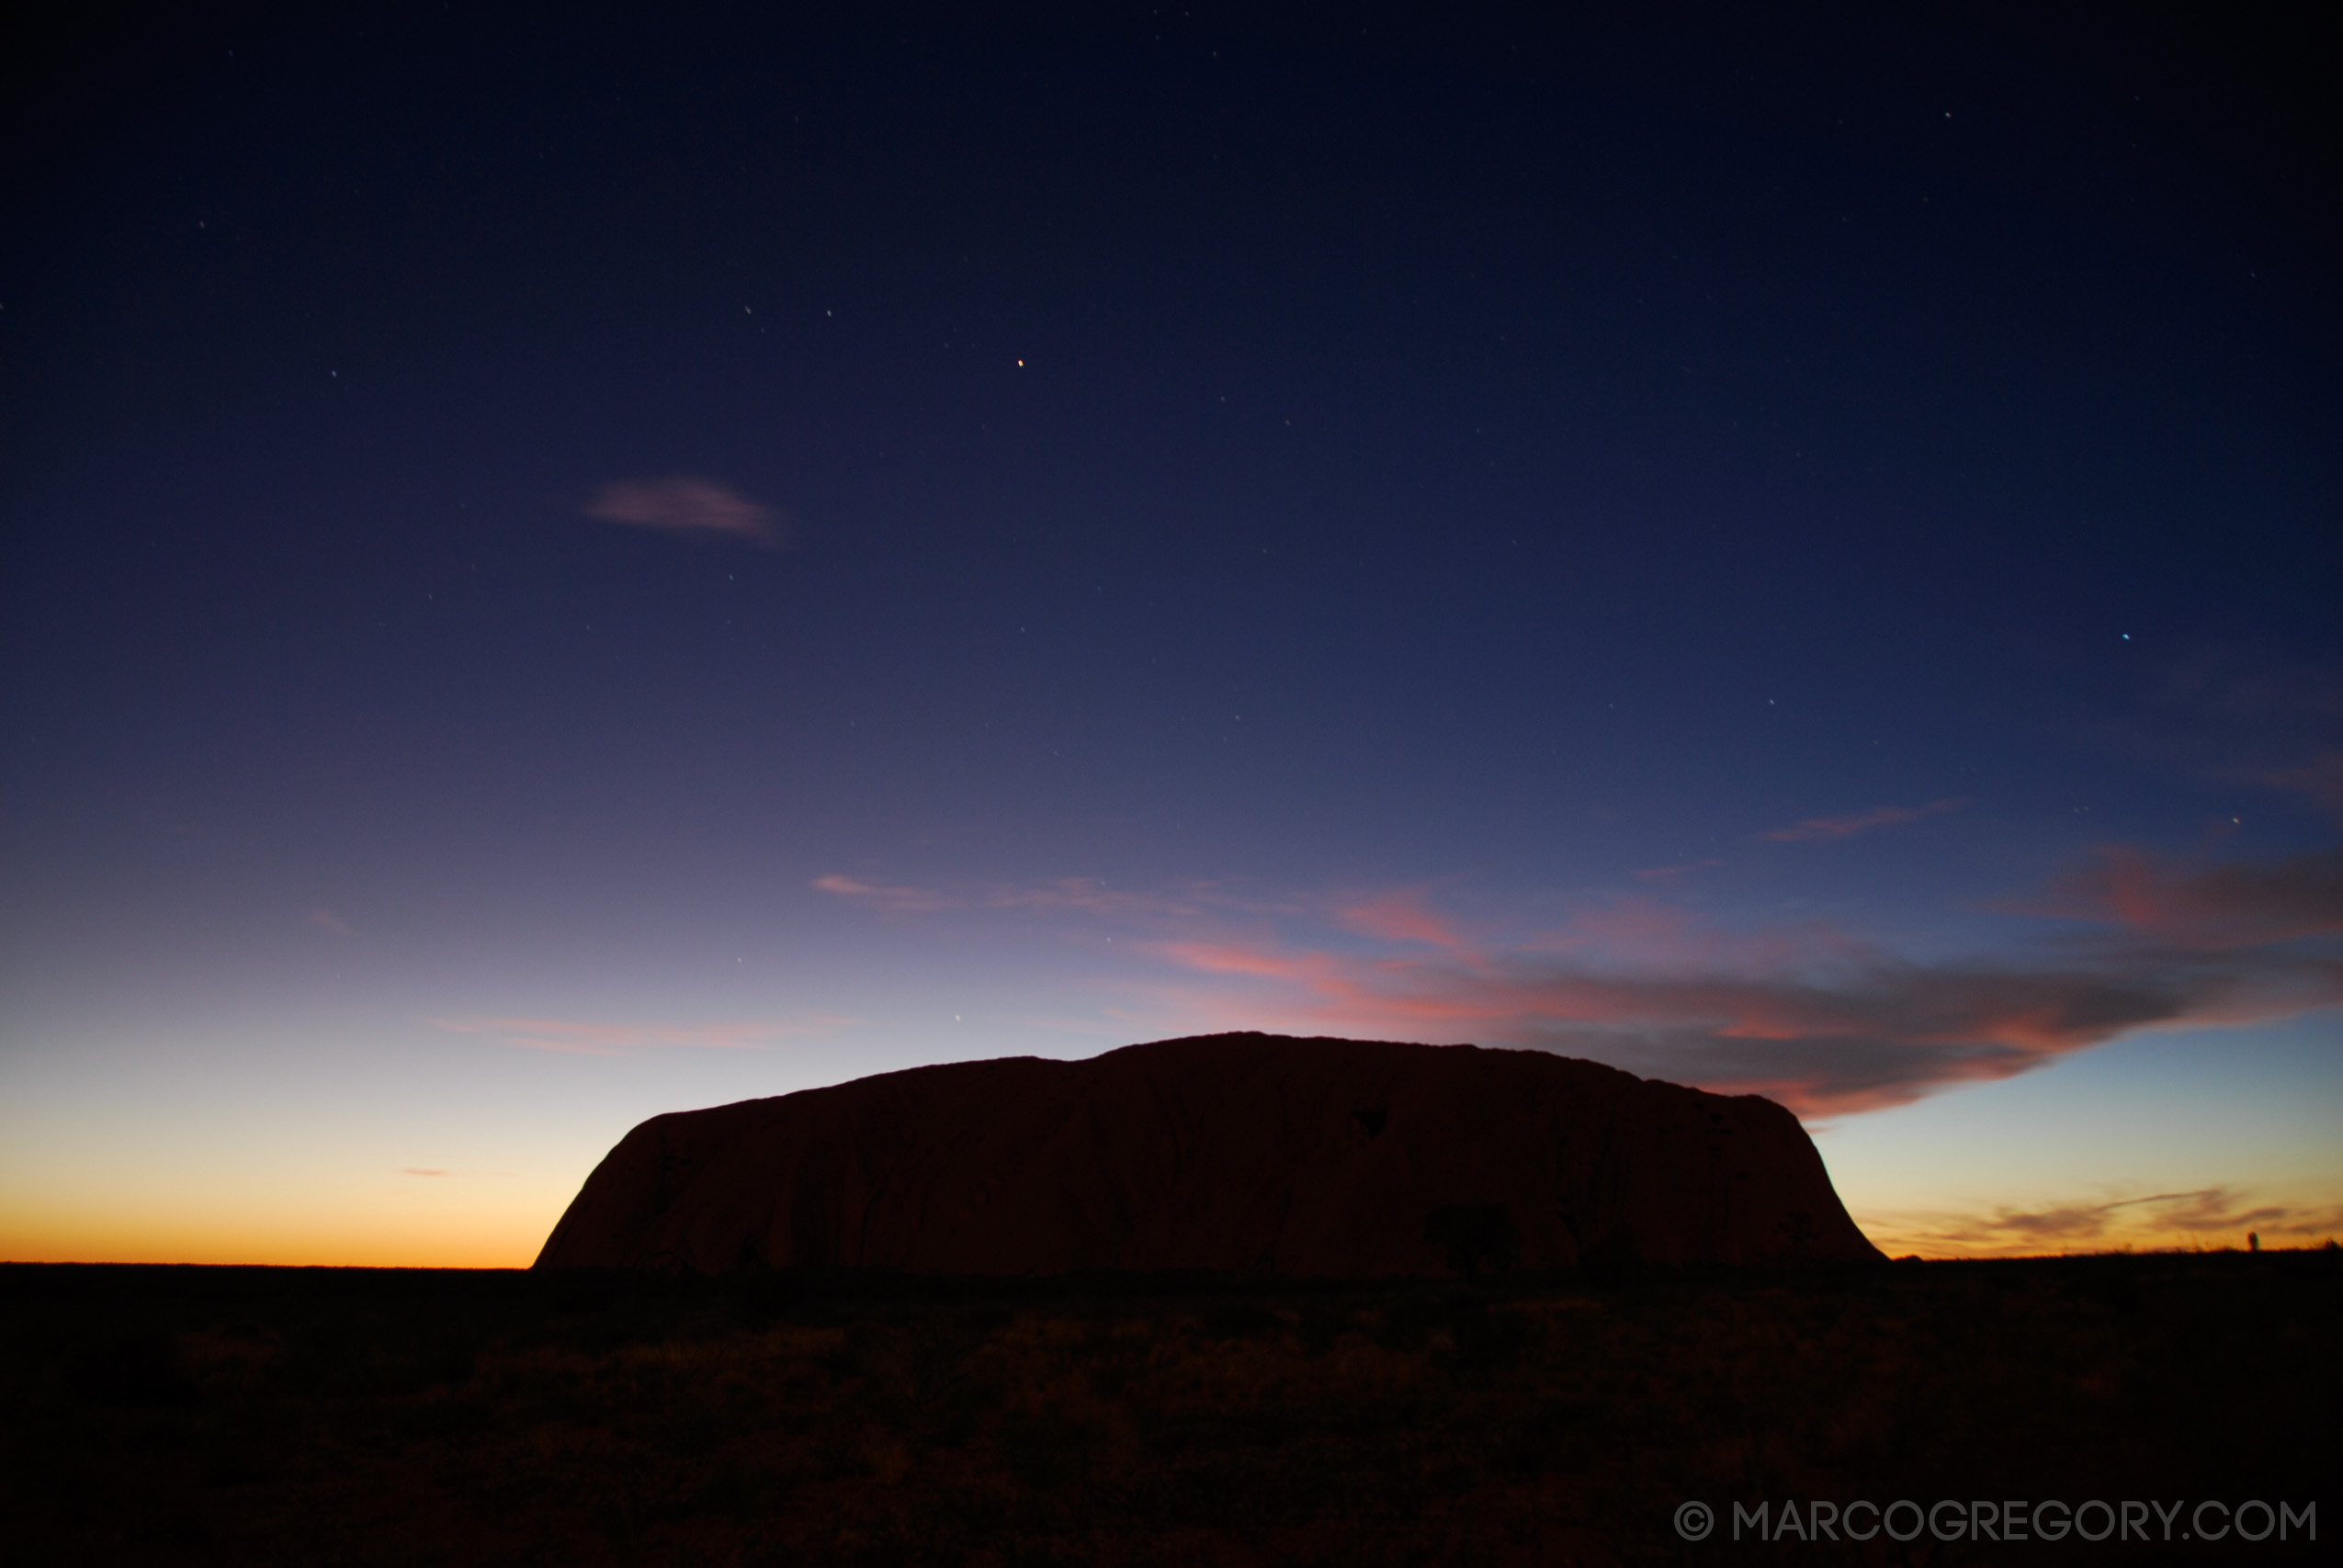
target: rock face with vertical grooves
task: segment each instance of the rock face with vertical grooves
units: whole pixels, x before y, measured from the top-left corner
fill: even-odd
[[[1880,1258],[1849,1218],[1807,1134],[1788,1111],[1760,1097],[1722,1097],[1546,1053],[1238,1033],[1138,1044],[1081,1062],[1017,1058],[922,1067],[766,1100],[654,1117],[630,1131],[593,1172],[544,1247],[536,1267],[625,1267],[719,1273],[759,1267],[843,1266],[961,1275],[1177,1269],[1367,1278],[1547,1269],[1612,1259],[1672,1263],[1850,1262]]]

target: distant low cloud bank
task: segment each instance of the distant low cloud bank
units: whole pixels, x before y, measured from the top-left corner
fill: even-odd
[[[786,542],[781,514],[775,509],[754,502],[721,483],[697,477],[678,476],[660,479],[623,479],[601,487],[585,509],[587,515],[608,522],[715,537],[729,537],[772,549]]]
[[[2270,1247],[2315,1246],[2343,1233],[2343,1206],[2315,1194],[2273,1198],[2224,1186],[2029,1209],[2003,1207],[1978,1213],[1869,1213],[1859,1216],[1863,1229],[1885,1251],[1938,1256],[2030,1256],[2049,1253],[2241,1246],[2250,1233]]]

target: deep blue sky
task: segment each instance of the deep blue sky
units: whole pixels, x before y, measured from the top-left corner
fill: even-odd
[[[564,1122],[505,1149],[560,1199],[617,1131],[655,1111],[969,1054],[1076,1054],[1187,1027],[1246,1023],[1553,1046],[1873,1122],[2040,1085],[2148,1029],[2202,1028],[2246,1103],[2314,1107],[2306,1147],[2343,1130],[2336,1055],[2343,749],[2336,50],[2314,12],[1933,7],[1765,18],[1735,7],[1560,19],[1544,10],[1081,6],[1012,17],[450,6],[77,13],[16,49],[0,289],[0,503],[6,511],[5,1057],[18,1136],[100,1135],[108,1095],[164,1082],[360,1120],[387,1149],[444,1117]],[[2335,1224],[2343,1164],[2273,1175],[2238,1160],[2103,1168],[2006,1201],[2052,1213],[2176,1185],[2218,1225],[2260,1203],[2299,1228]],[[119,1230],[101,1199],[17,1196],[0,1242],[44,1257]],[[1951,1132],[1941,1176],[1873,1187],[1975,1206]],[[601,1088],[513,1077],[529,1043]],[[2195,1066],[2122,1081],[2202,1100]],[[255,1219],[247,1253],[310,1254]]]

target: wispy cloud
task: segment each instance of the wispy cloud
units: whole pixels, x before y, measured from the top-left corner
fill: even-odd
[[[776,510],[747,499],[723,484],[702,478],[678,476],[660,479],[618,480],[601,487],[585,509],[587,515],[608,522],[705,536],[729,537],[768,547],[778,547],[784,540],[781,515]]]
[[[1067,877],[1022,884],[982,883],[946,887],[889,885],[839,873],[814,878],[809,886],[819,891],[892,912],[927,913],[975,909],[1077,913],[1096,917],[1132,919],[1197,915],[1208,908],[1254,908],[1206,883],[1191,883],[1165,891],[1119,890],[1096,878]]]
[[[889,910],[913,912],[932,912],[952,908],[952,901],[940,891],[919,887],[889,886],[834,873],[814,879],[810,886],[820,891]]]
[[[1866,1213],[1859,1217],[1865,1233],[1886,1251],[1941,1257],[1998,1257],[2100,1251],[2245,1246],[2250,1234],[2270,1247],[2315,1244],[2343,1233],[2343,1203],[2298,1196],[2281,1201],[2226,1186],[2095,1201],[2074,1201],[2028,1209],[2000,1206],[1980,1213]]]
[[[340,936],[352,937],[357,934],[353,929],[332,911],[323,908],[312,908],[303,911],[303,918],[310,923],[321,929]]]
[[[1163,892],[1115,888],[1096,878],[1065,877],[1027,885],[989,885],[976,889],[973,896],[980,907],[998,909],[1060,910],[1093,916],[1137,919],[1192,915],[1211,905],[1234,903],[1208,884],[1191,884]]]
[[[2095,727],[2104,740],[2118,749],[2217,784],[2298,795],[2343,819],[2343,664],[2292,661],[2240,649],[2202,648],[2165,669],[2155,685],[2127,711],[2104,717]]]
[[[2283,791],[2303,795],[2326,810],[2343,817],[2343,749],[2325,750],[2309,761],[2296,766],[2273,768],[2245,775],[2247,781]]]
[[[422,1168],[402,1168],[401,1174],[420,1178],[443,1178],[451,1174],[448,1170]]]
[[[2343,717],[2343,665],[2273,659],[2244,649],[2205,646],[2166,668],[2148,699],[2154,706],[2200,721],[2226,721],[2265,731],[2331,730]]]
[[[1633,871],[1630,874],[1642,883],[1658,885],[1673,885],[1699,871],[1715,868],[1726,863],[1717,859],[1707,859],[1681,864],[1647,868]]]
[[[518,1047],[573,1055],[613,1055],[659,1049],[743,1049],[767,1045],[787,1038],[819,1034],[853,1022],[846,1018],[821,1017],[785,1021],[764,1019],[687,1025],[624,1023],[508,1016],[432,1018],[427,1022],[448,1032],[490,1037]]]
[[[1861,813],[1808,818],[1794,825],[1767,831],[1758,836],[1768,841],[1783,842],[1844,840],[1877,828],[1912,821],[1931,815],[1959,810],[1969,803],[1963,799],[1943,799],[1917,807],[1880,806]]]

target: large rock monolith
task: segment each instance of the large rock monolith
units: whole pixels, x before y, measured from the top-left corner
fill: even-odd
[[[651,1268],[717,1273],[760,1267],[842,1266],[976,1275],[1187,1269],[1341,1278],[1464,1274],[1635,1259],[1669,1264],[1857,1261],[1880,1257],[1849,1218],[1809,1138],[1793,1114],[1767,1099],[1707,1093],[1546,1053],[1236,1033],[1138,1044],[1081,1062],[1016,1058],[915,1068],[781,1097],[654,1117],[632,1130],[594,1169],[544,1247],[536,1266]]]

